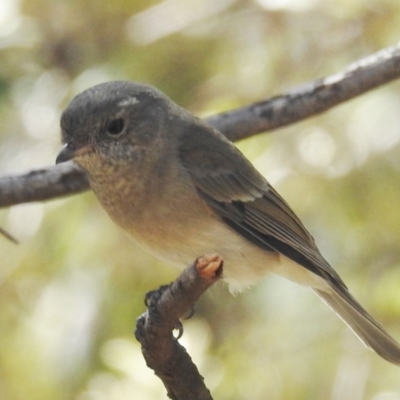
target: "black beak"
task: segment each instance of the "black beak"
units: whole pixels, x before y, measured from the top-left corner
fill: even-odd
[[[56,164],[62,163],[70,160],[76,157],[76,156],[80,156],[90,152],[93,150],[93,146],[91,144],[83,145],[79,147],[70,144],[66,144],[58,155],[56,159]]]
[[[73,159],[74,155],[76,149],[71,146],[67,144],[63,146],[63,148],[58,155],[56,159],[56,164],[62,163],[70,160]]]

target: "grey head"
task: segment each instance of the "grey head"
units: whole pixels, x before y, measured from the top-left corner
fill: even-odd
[[[173,123],[174,117],[181,118],[185,112],[177,106],[158,90],[150,86],[133,82],[123,81],[112,81],[95,86],[76,96],[70,103],[63,113],[61,119],[62,140],[65,145],[57,158],[56,163],[60,163],[68,160],[73,159],[85,169],[90,171],[92,163],[101,161],[106,164],[131,163],[143,158],[145,151],[151,146],[154,154],[156,142],[164,146],[166,141],[161,140],[163,133],[169,131],[165,125]]]

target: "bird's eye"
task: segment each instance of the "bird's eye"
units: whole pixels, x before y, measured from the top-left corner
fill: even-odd
[[[107,133],[112,136],[117,136],[122,133],[122,132],[124,128],[124,121],[122,118],[118,118],[110,121],[107,126]]]

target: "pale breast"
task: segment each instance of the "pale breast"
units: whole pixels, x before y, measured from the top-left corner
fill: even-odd
[[[238,292],[258,282],[260,278],[269,272],[277,273],[300,283],[315,286],[314,282],[315,276],[304,268],[274,252],[265,251],[250,242],[221,221],[199,196],[188,177],[175,170],[165,172],[171,175],[162,179],[154,179],[154,173],[147,180],[143,173],[138,180],[132,181],[132,175],[124,173],[120,176],[114,173],[109,179],[103,175],[101,180],[91,179],[91,185],[101,204],[113,220],[126,231],[143,247],[158,257],[183,268],[189,265],[200,255],[217,253],[224,259],[224,278],[232,292]]]

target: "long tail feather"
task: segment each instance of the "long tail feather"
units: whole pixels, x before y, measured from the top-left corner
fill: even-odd
[[[382,357],[393,364],[400,365],[400,346],[362,307],[351,295],[345,288],[336,288],[332,287],[331,291],[327,292],[314,289],[318,296],[322,298],[341,318],[355,333],[367,347],[371,348]]]

